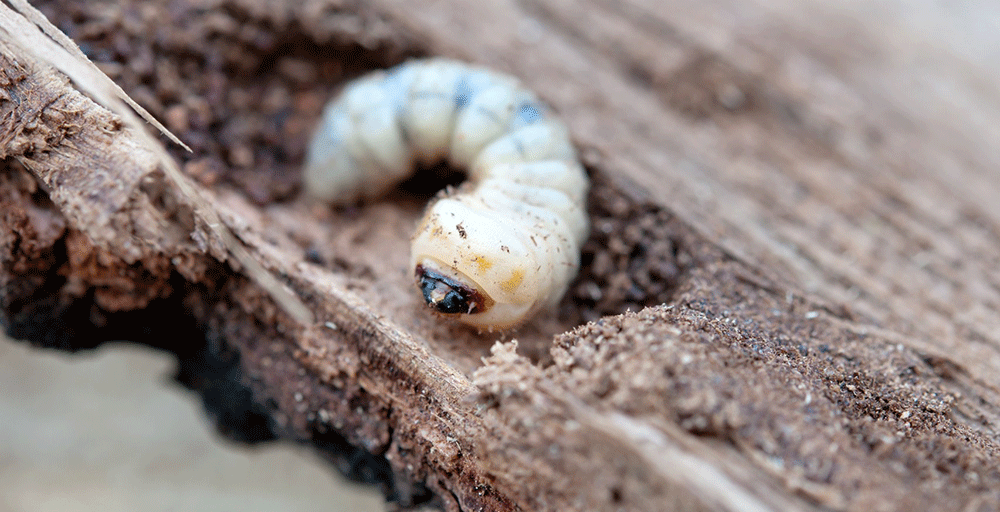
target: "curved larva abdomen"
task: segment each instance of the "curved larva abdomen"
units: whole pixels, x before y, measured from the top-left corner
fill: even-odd
[[[350,83],[327,107],[309,148],[303,177],[306,193],[331,203],[346,203],[378,196],[411,174],[418,163],[429,164],[446,159],[453,166],[468,169],[469,183],[432,203],[412,239],[411,264],[426,302],[438,312],[478,327],[505,328],[517,325],[542,308],[558,302],[578,270],[580,249],[589,229],[584,205],[589,183],[564,126],[535,95],[510,76],[446,59],[411,61],[390,70],[375,72]]]

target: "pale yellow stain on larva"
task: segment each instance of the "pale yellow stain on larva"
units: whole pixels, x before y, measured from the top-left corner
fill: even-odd
[[[510,277],[498,284],[506,293],[513,293],[520,285],[523,281],[524,277],[524,269],[517,269],[511,273]]]
[[[482,273],[490,269],[494,264],[493,260],[487,256],[481,255],[476,255],[469,259],[473,263],[477,266],[478,272]]]

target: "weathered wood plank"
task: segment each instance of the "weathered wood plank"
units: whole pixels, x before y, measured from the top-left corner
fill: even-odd
[[[253,283],[179,235],[198,228],[157,210],[139,186],[106,190],[113,212],[67,208],[89,191],[82,180],[45,179],[75,162],[73,148],[105,145],[108,157],[87,160],[96,177],[143,166],[126,131],[94,131],[109,115],[96,105],[70,114],[82,129],[45,139],[29,154],[8,136],[2,151],[21,160],[49,187],[56,205],[39,203],[25,172],[11,166],[4,176],[3,305],[8,329],[58,320],[103,337],[99,318],[108,311],[168,310],[149,290],[237,352],[258,399],[271,401],[282,435],[321,444],[333,433],[386,459],[394,471],[396,500],[418,501],[424,484],[448,510],[721,509],[725,510],[970,509],[996,507],[1000,494],[997,442],[1000,321],[993,312],[1000,301],[1000,207],[996,202],[1000,107],[988,95],[996,81],[961,53],[926,53],[912,20],[874,9],[884,26],[816,4],[530,0],[472,4],[440,1],[281,4],[265,10],[253,0],[235,0],[208,14],[177,3],[103,13],[84,8],[61,25],[95,49],[128,47],[116,78],[161,118],[168,114],[197,152],[187,165],[239,238],[310,306],[319,323],[302,328],[283,315]],[[422,204],[406,194],[353,211],[331,211],[296,198],[282,183],[295,173],[316,108],[345,76],[416,53],[444,54],[486,64],[519,76],[563,115],[596,181],[590,204],[594,227],[580,279],[559,310],[507,336],[480,334],[435,320],[422,309],[405,269],[408,237]],[[132,254],[92,233],[111,217],[148,223],[153,212],[173,238],[144,237]],[[30,83],[35,98],[79,96],[62,81],[23,82],[5,65],[8,86]],[[168,15],[190,23],[183,38],[170,39],[170,27],[144,33],[142,24]],[[9,101],[6,120],[45,110],[47,104]],[[918,56],[938,66],[924,75],[913,71]],[[101,22],[128,34],[116,46]],[[47,330],[22,330],[41,343]],[[92,312],[73,317],[74,303]]]

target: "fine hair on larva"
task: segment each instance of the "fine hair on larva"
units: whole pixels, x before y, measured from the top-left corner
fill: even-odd
[[[434,311],[478,328],[505,329],[518,325],[543,308],[550,307],[559,301],[579,268],[580,250],[589,230],[585,204],[589,183],[564,125],[537,96],[511,76],[453,60],[434,58],[410,61],[391,69],[373,72],[348,84],[325,108],[307,154],[303,177],[305,193],[332,204],[347,204],[379,196],[414,173],[418,165],[428,166],[443,161],[467,172],[468,179],[460,188],[441,195],[430,204],[412,239],[410,264],[425,300]]]

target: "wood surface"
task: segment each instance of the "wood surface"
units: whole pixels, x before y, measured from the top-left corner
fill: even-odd
[[[122,337],[187,355],[193,345],[238,355],[244,382],[270,411],[278,435],[310,443],[341,464],[347,447],[361,447],[373,466],[388,464],[392,476],[374,477],[402,507],[428,500],[446,510],[984,510],[1000,507],[998,451],[1000,327],[999,101],[991,54],[934,32],[950,24],[921,3],[851,3],[520,0],[469,4],[447,0],[283,3],[231,0],[207,3],[39,4],[41,10],[132,95],[195,150],[173,153],[239,240],[310,308],[317,322],[300,326],[223,252],[185,198],[176,193],[132,132],[57,73],[3,45],[0,154],[8,159],[0,180],[0,303],[8,333],[39,344],[77,350]],[[436,319],[423,307],[406,268],[409,237],[429,193],[411,188],[358,208],[332,209],[299,198],[296,167],[320,107],[345,79],[417,55],[446,55],[518,75],[565,119],[595,184],[589,206],[593,227],[581,275],[560,307],[512,333],[480,333]]]

